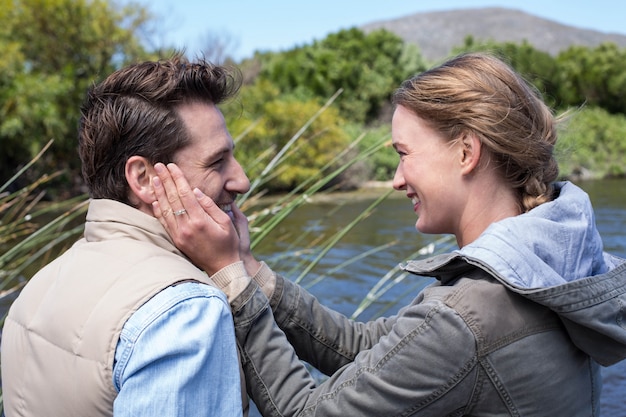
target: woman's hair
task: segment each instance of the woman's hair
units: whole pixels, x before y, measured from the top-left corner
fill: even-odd
[[[90,89],[82,106],[78,133],[79,153],[82,164],[82,174],[92,198],[107,198],[130,204],[128,200],[129,187],[125,177],[125,164],[130,157],[136,155],[145,157],[152,163],[161,162],[170,163],[175,153],[189,143],[190,138],[183,122],[176,110],[180,105],[192,102],[218,104],[234,96],[241,85],[239,74],[202,60],[191,63],[178,53],[171,59],[159,61],[138,63],[118,70]]]
[[[553,149],[557,139],[556,120],[552,112],[542,100],[541,94],[505,63],[496,57],[482,53],[466,53],[458,56],[436,67],[405,81],[395,93],[393,97],[394,104],[403,106],[428,122],[432,128],[439,131],[452,141],[469,134],[475,134],[487,150],[488,164],[495,163],[504,177],[519,194],[520,209],[524,212],[553,199],[553,182],[558,178],[558,166],[553,154]]]

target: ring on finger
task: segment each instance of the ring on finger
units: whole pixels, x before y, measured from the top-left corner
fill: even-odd
[[[187,213],[186,209],[183,209],[175,211],[172,213],[176,216],[179,216],[184,214]]]

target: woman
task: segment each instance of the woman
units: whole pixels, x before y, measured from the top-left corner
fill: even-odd
[[[239,241],[227,216],[200,192],[192,193],[177,167],[158,167],[160,181],[155,182],[155,211],[181,249],[206,270],[215,270],[212,248],[230,248],[228,260],[233,263],[211,276],[230,298],[249,393],[264,416],[598,416],[600,385],[599,365],[608,365],[626,358],[626,261],[604,254],[588,195],[569,182],[557,182],[558,168],[552,152],[557,138],[555,118],[534,89],[501,60],[485,54],[464,54],[403,83],[394,96],[395,108],[392,124],[393,145],[401,158],[392,184],[410,199],[417,217],[416,227],[421,233],[454,234],[460,248],[452,253],[407,263],[404,268],[413,274],[437,277],[437,282],[424,290],[395,316],[360,324],[320,305],[314,297],[255,260],[250,253],[246,219],[236,207],[232,208]],[[306,361],[330,377],[316,386],[299,359]],[[184,208],[190,216],[160,216]]]

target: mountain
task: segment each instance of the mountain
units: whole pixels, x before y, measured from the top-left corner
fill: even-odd
[[[400,18],[369,23],[360,27],[365,33],[382,28],[396,34],[407,42],[417,44],[425,58],[430,61],[438,61],[449,55],[453,47],[461,46],[466,36],[471,35],[478,41],[492,40],[499,43],[506,42],[520,43],[525,40],[537,49],[547,52],[553,56],[573,45],[594,47],[604,42],[612,42],[622,48],[626,47],[626,35],[579,28],[562,24],[554,21],[542,18],[514,9],[493,7],[489,8],[463,9],[415,14]]]

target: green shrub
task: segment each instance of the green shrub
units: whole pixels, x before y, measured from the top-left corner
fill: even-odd
[[[557,144],[556,151],[562,176],[586,179],[625,176],[626,172],[626,124],[626,116],[609,114],[606,110],[596,107],[586,107],[571,114],[568,123],[560,134],[560,138]]]
[[[352,140],[345,130],[340,127],[346,123],[338,114],[337,109],[329,106],[337,95],[331,98],[327,106],[320,107],[320,103],[315,99],[302,100],[292,96],[279,96],[275,88],[265,81],[242,89],[240,102],[245,103],[243,107],[237,102],[224,107],[225,118],[230,121],[229,128],[236,140],[237,158],[245,168],[250,178],[264,177],[265,190],[272,192],[286,192],[292,190],[309,178],[320,173],[325,174],[338,167],[342,161],[338,161],[335,165],[327,165],[337,154],[349,148]],[[278,157],[283,163],[273,166],[271,172],[265,172],[270,161]]]

